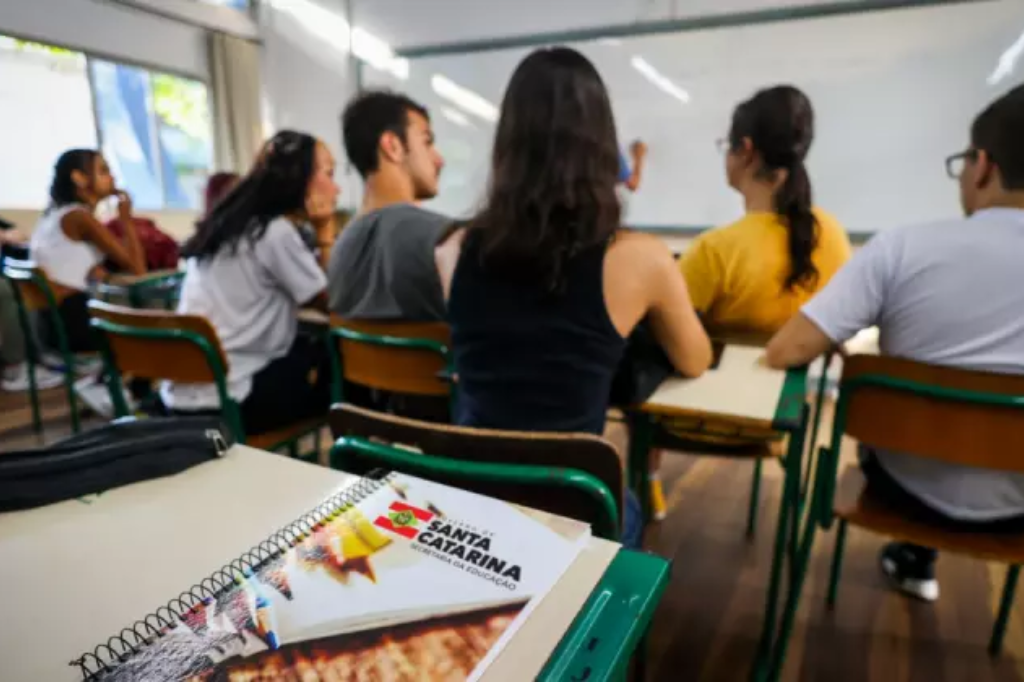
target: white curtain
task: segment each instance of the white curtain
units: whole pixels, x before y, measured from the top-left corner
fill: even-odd
[[[215,105],[214,109],[217,170],[244,173],[249,169],[263,142],[262,119],[261,115],[259,47],[256,43],[221,33],[210,33],[210,61]]]

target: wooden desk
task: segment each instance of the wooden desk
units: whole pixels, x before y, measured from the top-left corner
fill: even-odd
[[[0,580],[4,626],[0,631],[0,678],[5,682],[78,680],[79,671],[67,663],[166,602],[309,510],[313,505],[354,480],[350,475],[237,445],[225,457],[173,476],[109,491],[89,502],[73,500],[30,511],[0,514]],[[624,594],[621,565],[641,555],[623,551],[616,544],[594,538],[482,677],[489,682],[531,679],[539,673],[611,565],[620,567],[606,588],[634,607],[641,600],[656,603],[667,575],[667,563],[659,559],[662,575],[629,583],[632,595]],[[565,666],[579,665],[579,650],[563,646],[558,660]],[[630,620],[646,623],[654,606]],[[623,649],[622,642],[609,642],[610,650]]]
[[[764,349],[756,346],[729,344],[723,350],[718,366],[696,379],[670,378],[659,387],[646,403],[630,413],[631,434],[629,460],[630,479],[646,516],[649,512],[649,450],[657,442],[657,420],[663,417],[693,417],[774,431],[788,435],[786,452],[781,461],[785,474],[770,577],[765,618],[759,652],[759,661],[770,651],[777,610],[782,567],[787,547],[796,536],[802,493],[803,453],[810,410],[807,401],[807,367],[784,371],[771,369],[760,362]],[[752,533],[759,509],[758,504],[761,458],[756,456],[747,533]]]

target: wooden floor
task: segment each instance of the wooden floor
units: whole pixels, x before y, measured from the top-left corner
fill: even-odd
[[[985,652],[1005,568],[955,556],[942,556],[938,569],[943,597],[933,606],[914,602],[888,591],[877,569],[877,550],[885,540],[851,529],[837,607],[832,613],[823,606],[833,534],[819,537],[784,675],[788,681],[855,682],[1024,682],[1024,610],[1018,608],[1012,616],[1003,657],[991,660]],[[775,464],[766,465],[758,535],[752,543],[745,540],[744,531],[752,465],[747,462],[669,454],[662,469],[671,513],[667,520],[648,529],[646,548],[673,560],[673,577],[651,632],[650,680],[741,681],[747,678],[760,631],[781,478]],[[0,393],[0,452],[37,444],[31,430],[27,396]],[[45,394],[46,442],[69,432],[62,391]]]

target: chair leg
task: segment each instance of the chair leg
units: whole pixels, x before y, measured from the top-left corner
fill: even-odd
[[[630,412],[630,423],[628,469],[629,484],[636,494],[642,510],[642,518],[645,526],[651,519],[651,503],[649,455],[651,446],[651,434],[652,428],[651,419],[648,415],[637,412]]]
[[[75,368],[74,361],[65,353],[63,360],[66,368],[65,381],[65,386],[70,413],[72,433],[76,434],[80,432],[80,422],[77,404],[77,400],[74,389],[75,381]]]
[[[287,450],[290,457],[294,459],[297,459],[299,455],[299,443],[300,437],[292,440],[287,443]]]
[[[37,383],[36,378],[36,366],[35,361],[31,356],[31,351],[27,360],[28,371],[30,404],[32,413],[33,429],[37,435],[42,435],[43,428],[40,409]]]
[[[830,574],[830,580],[826,600],[826,605],[830,608],[834,608],[838,585],[840,577],[846,540],[847,524],[846,520],[839,520]]]
[[[762,458],[758,457],[755,461],[750,495],[746,533],[747,538],[753,538],[756,531],[757,518],[759,509],[759,503],[760,487],[762,475]]]
[[[988,649],[991,656],[996,656],[1000,654],[1007,624],[1013,604],[1015,591],[1021,565],[1011,565],[1008,569],[999,610]]]
[[[781,675],[785,662],[789,642],[795,622],[796,614],[799,607],[799,601],[806,577],[817,526],[814,522],[808,522],[806,526],[795,561],[793,580],[790,585],[778,635],[767,671],[767,682],[776,682]]]

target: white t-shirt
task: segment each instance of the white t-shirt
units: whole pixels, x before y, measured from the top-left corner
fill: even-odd
[[[88,242],[71,240],[64,232],[61,226],[62,220],[67,214],[77,210],[90,211],[85,205],[74,203],[62,207],[49,209],[41,216],[30,238],[30,251],[33,261],[44,270],[51,281],[79,291],[88,290],[88,274],[103,261],[103,254],[96,246]]]
[[[995,208],[979,211],[970,218],[880,232],[871,239],[801,311],[833,341],[842,343],[866,327],[878,325],[880,352],[927,363],[1006,374],[1024,374],[1024,214],[1024,210]],[[967,521],[989,521],[1024,515],[1024,476],[955,465],[905,454],[878,452],[879,462],[906,490],[950,518]]]
[[[228,393],[236,402],[244,400],[251,393],[253,376],[274,360],[285,356],[295,341],[298,325],[297,314],[300,305],[307,303],[326,288],[326,278],[316,259],[302,240],[297,228],[287,219],[279,217],[269,223],[263,236],[254,243],[243,237],[235,253],[227,246],[210,260],[188,259],[178,307],[178,313],[204,316],[210,321],[217,333],[228,360]],[[166,381],[160,393],[164,402],[170,408],[184,410],[216,409],[221,405],[213,384],[174,384]]]

